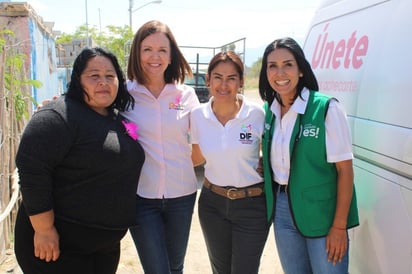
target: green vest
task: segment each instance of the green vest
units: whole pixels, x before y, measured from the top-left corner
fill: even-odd
[[[288,192],[291,210],[296,227],[305,237],[319,237],[327,235],[334,218],[337,193],[337,172],[334,164],[326,162],[325,119],[330,97],[320,93],[311,91],[304,115],[298,115],[290,141],[291,169],[288,186]],[[275,199],[273,192],[272,170],[270,166],[270,150],[275,118],[265,102],[266,115],[265,122],[265,130],[262,143],[265,189],[267,205],[267,215],[269,221],[273,218]],[[355,190],[354,190],[347,222],[348,229],[359,224]]]

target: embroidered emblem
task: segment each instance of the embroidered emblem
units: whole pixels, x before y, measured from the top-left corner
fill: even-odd
[[[318,126],[311,124],[307,124],[303,125],[303,130],[301,127],[301,137],[311,137],[318,138],[319,136],[319,132],[320,128]]]
[[[179,93],[176,97],[174,102],[170,102],[169,105],[169,109],[179,110],[183,110],[184,108],[183,109],[183,104],[181,103],[181,99],[182,95],[180,94]]]
[[[242,124],[239,136],[239,141],[243,144],[249,144],[253,143],[252,134],[252,126],[251,124],[247,125]]]

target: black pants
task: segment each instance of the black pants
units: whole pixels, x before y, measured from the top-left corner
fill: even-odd
[[[29,219],[22,205],[19,209],[16,221],[15,230],[15,252],[16,258],[22,270],[26,274],[114,274],[116,272],[120,257],[120,241],[128,230],[106,230],[87,227],[55,219],[55,225],[60,237],[60,256],[56,262],[48,262],[41,260],[34,256],[34,244],[33,242],[34,232]]]
[[[205,240],[212,269],[214,274],[254,274],[258,273],[260,263],[260,259],[266,242],[270,225],[266,219],[266,211],[265,196],[242,198],[244,199],[233,200],[220,196],[203,187],[200,195],[198,204],[199,218]]]

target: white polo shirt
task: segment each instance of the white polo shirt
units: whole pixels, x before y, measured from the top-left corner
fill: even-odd
[[[302,92],[302,98],[297,97],[295,102],[281,120],[281,107],[277,100],[274,100],[271,106],[271,111],[276,115],[275,126],[271,149],[271,164],[274,175],[274,181],[286,185],[288,182],[290,171],[290,159],[289,146],[292,133],[298,114],[304,114],[309,96],[309,90],[305,88]],[[327,161],[333,163],[346,160],[353,159],[352,148],[352,142],[349,128],[345,112],[341,105],[335,100],[331,100],[329,106],[325,122]]]
[[[261,139],[264,126],[264,112],[263,107],[255,103],[249,101],[241,94],[238,95],[243,102],[239,111],[235,118],[227,122],[225,126],[220,123],[214,114],[211,107],[214,97],[210,98],[209,102],[198,107],[193,110],[191,116],[191,135],[192,143],[199,144],[202,153],[206,160],[205,169],[205,177],[215,185],[224,186],[244,187],[259,183],[263,181],[262,177],[257,173],[256,169],[258,165]]]
[[[189,128],[190,122],[190,113],[192,109],[200,104],[193,88],[185,85],[167,84],[162,91],[158,98],[155,98],[145,86],[139,84],[135,81],[127,81],[127,88],[135,100],[135,105],[134,110],[130,110],[122,114],[128,119],[138,125],[138,140],[145,150],[146,159],[143,165],[138,187],[137,194],[146,198],[175,198],[191,194],[197,191],[197,181],[191,159],[191,147],[188,141]]]

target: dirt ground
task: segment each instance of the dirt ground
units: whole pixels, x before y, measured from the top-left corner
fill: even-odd
[[[184,274],[207,274],[211,273],[207,252],[205,244],[199,222],[197,211],[197,204],[196,202],[192,223],[185,264]],[[117,274],[144,274],[132,239],[128,232],[121,242],[121,256]],[[278,257],[274,239],[273,228],[271,228],[269,235],[262,257],[259,273],[264,274],[283,274]],[[13,250],[9,249],[7,252],[6,256],[0,266],[0,273],[22,274],[22,272],[18,266],[14,256]],[[203,180],[201,169],[197,171],[199,183]]]
[[[189,240],[187,253],[185,261],[184,273],[189,274],[212,274],[206,248],[199,222],[196,203],[193,216]],[[117,274],[130,274],[134,273],[139,274],[144,274],[143,270],[140,264],[138,256],[132,239],[129,232],[122,241],[121,259],[118,269]],[[271,227],[267,241],[262,255],[259,273],[264,274],[284,274],[280,264],[274,240],[274,236],[273,227]],[[200,187],[203,181],[203,168],[196,168],[196,172],[199,186]],[[200,192],[199,190],[198,197]]]
[[[188,247],[185,264],[184,274],[207,274],[211,273],[207,252],[205,244],[199,222],[197,212],[197,207],[196,205],[194,212]],[[129,233],[128,233],[121,242],[121,256],[117,274],[144,274],[132,239]],[[262,257],[259,273],[264,274],[283,274],[278,257],[274,239],[273,228],[271,228],[269,235]],[[0,258],[0,273],[22,274],[22,272],[18,266],[15,259],[14,254],[12,249],[9,249],[4,258]],[[245,91],[245,96],[257,102],[261,102],[258,94],[256,90],[252,91]],[[202,169],[197,169],[198,180],[200,185],[203,179],[203,174]]]
[[[202,233],[199,223],[197,213],[197,206],[194,212],[188,247],[185,263],[184,273],[189,274],[211,274],[211,269],[209,263],[207,252]],[[130,274],[134,273],[142,274],[144,273],[140,265],[138,256],[132,239],[128,233],[122,242],[122,247],[121,260],[118,269],[117,274]],[[278,257],[274,239],[273,229],[271,228],[269,235],[262,257],[259,273],[264,274],[283,274]]]
[[[184,273],[189,274],[210,274],[211,272],[207,252],[198,220],[197,213],[194,213],[192,227],[188,247],[185,265]],[[121,257],[118,269],[117,274],[143,274],[143,272],[134,244],[129,232],[122,241]],[[277,254],[273,234],[273,230],[271,229],[262,257],[259,273],[264,274],[283,274]],[[0,265],[0,273],[19,274],[23,274],[17,264],[12,250],[8,250],[5,260]]]

